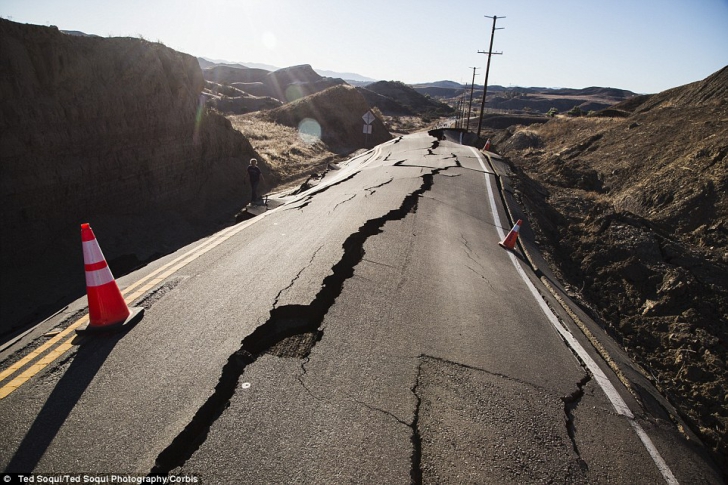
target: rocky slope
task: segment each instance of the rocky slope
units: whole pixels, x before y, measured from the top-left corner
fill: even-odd
[[[570,285],[573,297],[581,301],[634,358],[724,464],[728,461],[728,199],[728,66],[702,81],[650,96],[643,96],[620,103],[598,117],[559,117],[544,124],[512,128],[493,138],[498,151],[506,155],[519,175],[518,191],[543,250]]]
[[[85,292],[79,223],[90,222],[116,275],[160,253],[166,253],[228,221],[246,201],[243,184],[244,167],[254,152],[246,139],[224,118],[206,110],[200,96],[205,81],[195,58],[140,39],[72,36],[48,27],[18,24],[0,18],[0,165],[2,184],[0,188],[0,252],[1,290],[0,333],[47,315],[48,310]]]

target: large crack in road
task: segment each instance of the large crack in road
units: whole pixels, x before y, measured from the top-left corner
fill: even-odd
[[[423,479],[422,460],[422,439],[419,428],[420,410],[422,403],[422,399],[418,392],[422,370],[423,355],[420,355],[416,379],[411,391],[416,399],[416,403],[415,410],[411,425],[412,434],[411,439],[413,451],[412,455],[410,476],[412,484],[421,484]]]
[[[584,388],[591,379],[591,376],[587,371],[584,377],[577,384],[577,390],[572,393],[571,395],[562,397],[562,400],[564,404],[564,411],[566,418],[566,427],[568,435],[572,443],[573,449],[578,458],[578,462],[581,470],[585,473],[587,472],[589,468],[587,463],[583,459],[579,450],[576,435],[576,429],[574,423],[574,411],[578,406],[584,395]]]
[[[210,428],[228,407],[246,367],[265,354],[306,359],[315,345],[323,336],[321,325],[325,316],[341,294],[346,281],[354,275],[355,268],[362,260],[365,254],[364,245],[369,238],[381,233],[386,222],[402,220],[409,214],[416,212],[420,197],[432,188],[435,175],[456,165],[437,168],[428,167],[432,172],[421,175],[422,183],[420,187],[406,196],[399,207],[391,210],[383,216],[367,220],[357,231],[347,237],[342,246],[344,251],[340,260],[332,267],[332,271],[323,281],[320,290],[309,305],[289,305],[273,308],[267,321],[242,340],[240,348],[230,355],[222,370],[219,380],[212,394],[198,410],[190,422],[158,456],[149,475],[167,475],[173,470],[183,465],[197,451],[207,438]],[[417,412],[413,424],[413,477],[415,481],[419,468],[418,457],[420,453],[417,428]]]

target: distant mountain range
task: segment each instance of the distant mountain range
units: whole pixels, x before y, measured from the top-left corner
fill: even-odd
[[[591,96],[604,97],[617,102],[636,95],[630,91],[612,88],[593,87],[581,89],[533,87],[506,87],[495,85],[488,85],[489,94],[505,92],[516,92],[526,95],[543,95],[575,97]],[[423,94],[444,100],[456,98],[466,89],[470,89],[470,85],[447,80],[433,82],[410,84],[412,88]],[[202,69],[218,66],[227,66],[237,68],[245,68],[258,69],[272,72],[280,70],[280,67],[262,63],[248,62],[232,62],[225,60],[198,57],[198,61]],[[313,68],[316,73],[323,77],[342,79],[355,87],[364,87],[379,80],[355,73],[326,70]],[[79,31],[62,30],[66,35],[98,37],[94,34],[89,34]],[[475,92],[477,97],[478,86],[476,86]],[[479,89],[482,91],[482,84]]]
[[[87,34],[83,32],[79,31],[65,30],[61,30],[61,32],[68,35],[86,37],[99,37],[98,35],[92,34]]]
[[[580,89],[533,87],[505,87],[497,85],[488,85],[488,108],[513,112],[536,113],[546,113],[553,108],[560,112],[565,112],[577,107],[584,112],[598,111],[636,96],[634,92],[620,89],[605,87],[591,87]],[[414,90],[423,95],[452,104],[470,92],[470,86],[448,81],[417,84],[411,85]],[[482,100],[483,86],[476,86],[473,92],[475,101]]]
[[[202,57],[198,59],[202,68],[211,67],[215,65],[223,65],[233,67],[245,67],[257,69],[261,69],[273,72],[282,68],[267,64],[248,62],[231,62],[223,60],[210,59]],[[372,83],[378,81],[376,80],[359,74],[347,72],[339,72],[314,68],[314,71],[323,77],[338,78],[348,81],[355,81],[356,84],[363,83]]]
[[[295,66],[279,69],[269,65],[252,63],[232,63],[202,58],[197,58],[207,82],[210,100],[222,112],[242,113],[272,108],[279,104],[292,100],[288,87],[295,84],[296,98],[312,94],[344,82],[357,87],[370,105],[379,108],[385,115],[398,116],[416,115],[429,117],[448,116],[453,112],[451,107],[455,106],[466,97],[470,90],[469,86],[447,80],[409,85],[400,82],[374,81],[358,74],[315,70],[309,65]],[[544,114],[551,110],[567,112],[577,107],[585,113],[601,110],[635,96],[633,92],[612,88],[592,87],[581,89],[531,87],[507,87],[489,84],[487,108],[513,113],[530,114]],[[482,98],[482,86],[473,91],[473,101],[477,108]]]
[[[627,90],[605,87],[589,87],[580,89],[568,88],[524,87],[514,86],[506,87],[498,85],[488,85],[488,94],[496,93],[509,92],[522,95],[535,94],[546,94],[554,96],[595,96],[615,98],[628,98],[637,94]],[[462,90],[471,88],[469,84],[464,85],[453,81],[440,81],[436,82],[412,84],[411,86],[418,91],[429,94],[434,96],[448,93],[453,96],[462,93]],[[482,85],[475,85],[475,92],[483,89]]]
[[[309,96],[339,85],[355,85],[356,97],[351,92],[347,95],[359,98],[370,107],[378,107],[384,115],[401,116],[420,116],[430,118],[454,115],[453,107],[420,93],[404,83],[388,81],[366,82],[341,79],[344,77],[351,77],[351,74],[323,71],[330,76],[323,76],[309,65],[293,66],[272,71],[258,67],[251,67],[236,63],[219,64],[209,60],[198,58],[206,83],[204,94],[208,103],[219,111],[228,114],[238,114],[275,109],[303,97]],[[366,87],[356,86],[365,83]]]
[[[495,85],[488,85],[488,102],[491,109],[544,113],[551,109],[565,111],[577,106],[584,111],[599,110],[636,96],[633,92],[614,88],[592,87],[580,89],[533,87],[506,87]],[[309,67],[310,73],[305,76],[307,85],[306,94],[311,94],[343,80],[349,84],[359,88],[378,85],[374,92],[380,90],[391,91],[392,84],[376,85],[383,82],[355,73],[316,69]],[[287,71],[292,68],[281,68],[268,64],[248,62],[231,62],[224,60],[197,57],[202,70],[216,68],[215,81],[221,81],[230,73],[222,73],[220,69],[231,68],[238,74],[241,69],[250,70],[247,76],[260,74],[261,79],[247,80],[246,82],[261,82],[262,76],[279,71]],[[454,105],[470,86],[447,80],[414,84],[409,85],[414,91],[435,101]],[[269,107],[271,98],[283,101],[281,93],[257,92],[260,86],[247,86],[246,91],[257,96],[263,95],[268,98],[265,103],[259,99],[254,101],[246,100],[246,105],[252,104]],[[376,95],[368,94],[369,102],[379,106],[384,111],[409,111],[406,105],[393,107],[379,99],[375,100]],[[474,101],[482,98],[482,86],[476,86],[474,93]],[[400,101],[410,95],[399,87],[396,98]],[[96,36],[77,31],[62,31],[68,35],[81,36]],[[312,79],[314,72],[325,79]],[[242,79],[228,79],[228,81],[242,81]],[[293,69],[298,76],[300,69]],[[211,80],[208,72],[207,79]]]
[[[260,69],[273,72],[281,68],[271,65],[259,63],[237,62],[232,62],[224,60],[206,58],[202,57],[198,57],[198,61],[203,69],[220,65],[238,68],[246,68]]]

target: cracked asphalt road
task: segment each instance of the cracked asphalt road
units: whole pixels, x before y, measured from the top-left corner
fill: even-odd
[[[334,183],[260,219],[189,263],[174,276],[175,285],[154,299],[141,323],[124,335],[81,343],[70,355],[0,402],[0,424],[4,430],[0,460],[7,471],[196,474],[207,483],[603,483],[663,483],[663,477],[627,421],[615,412],[609,401],[546,318],[498,242],[482,168],[472,150],[419,133],[382,145],[366,162]],[[678,477],[714,481],[709,468],[668,422],[641,415],[643,425]],[[619,391],[639,417],[639,406],[622,387]],[[175,254],[142,270],[149,273]],[[129,284],[137,275],[128,275],[119,285]]]

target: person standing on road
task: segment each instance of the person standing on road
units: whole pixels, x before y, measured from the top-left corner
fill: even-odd
[[[251,185],[251,205],[255,203],[258,198],[257,190],[259,182],[263,178],[261,170],[257,166],[257,160],[254,158],[252,158],[248,167],[247,170]]]

